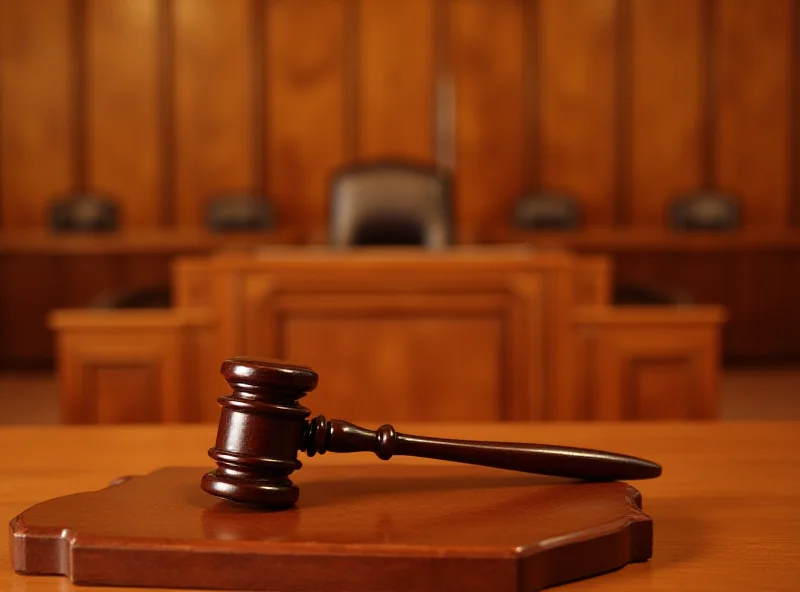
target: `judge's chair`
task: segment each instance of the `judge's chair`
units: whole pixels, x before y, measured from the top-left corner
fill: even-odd
[[[451,184],[449,175],[433,167],[405,163],[382,162],[349,166],[337,172],[331,183],[329,242],[335,248],[375,245],[415,245],[434,249],[446,247],[451,241]]]
[[[714,192],[696,192],[679,196],[670,203],[668,209],[668,223],[673,230],[684,231],[728,231],[737,229],[740,225],[740,209],[737,200],[732,196],[727,194]]]
[[[54,200],[50,209],[50,228],[56,233],[87,232],[111,232],[117,230],[119,223],[119,216],[117,204],[108,196],[87,192],[81,192],[62,198]]]

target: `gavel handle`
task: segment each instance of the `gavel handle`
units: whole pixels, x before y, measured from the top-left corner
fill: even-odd
[[[383,460],[399,455],[428,458],[545,475],[595,481],[646,479],[658,477],[662,470],[660,465],[640,458],[596,450],[537,444],[471,441],[434,438],[397,433],[391,425],[385,425],[373,431],[339,420],[326,421],[320,416],[310,422],[301,447],[311,456],[319,452],[373,452]]]

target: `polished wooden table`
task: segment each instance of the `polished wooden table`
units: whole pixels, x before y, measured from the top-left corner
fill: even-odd
[[[563,586],[569,590],[747,590],[792,591],[800,589],[800,422],[786,423],[471,424],[397,424],[400,431],[457,438],[512,440],[603,448],[650,458],[665,466],[662,478],[636,483],[644,498],[644,509],[655,519],[654,559],[645,564],[632,564],[618,571]],[[26,427],[1,429],[0,517],[8,520],[33,504],[56,496],[103,488],[116,476],[146,473],[164,466],[212,466],[205,452],[214,441],[216,426],[69,427],[48,428]],[[62,577],[22,577],[11,572],[7,539],[0,542],[0,588],[14,590],[65,590],[74,588]],[[371,455],[328,455],[303,462],[342,465],[381,462]],[[390,463],[432,465],[437,461],[397,458]]]

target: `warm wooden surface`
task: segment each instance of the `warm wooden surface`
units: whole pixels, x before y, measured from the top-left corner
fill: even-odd
[[[212,337],[209,310],[184,308],[170,311],[144,310],[116,311],[55,311],[48,320],[56,332],[61,419],[65,423],[152,423],[195,422],[210,418],[203,413],[211,405],[204,405],[200,393],[217,378],[215,364],[207,359]],[[81,331],[71,330],[77,326],[82,327]]]
[[[800,423],[775,423],[625,424],[549,424],[473,425],[398,424],[402,431],[447,437],[514,440],[593,447],[632,453],[658,461],[665,467],[662,478],[636,483],[643,495],[645,510],[656,523],[653,560],[568,586],[569,590],[763,590],[792,592],[799,587],[800,540],[798,536],[800,477],[796,469],[800,444]],[[212,466],[204,453],[214,441],[216,426],[167,427],[7,428],[0,430],[0,449],[9,451],[0,470],[0,515],[10,519],[35,503],[66,494],[103,488],[118,475],[146,473],[165,466]],[[63,578],[17,576],[10,570],[5,536],[0,540],[0,587],[36,591],[73,589]],[[310,464],[345,466],[380,463],[373,455],[329,455],[304,461]],[[389,463],[434,465],[438,463],[397,458]]]
[[[720,379],[720,419],[724,421],[755,421],[800,420],[800,368],[758,368],[754,369],[723,370]],[[57,379],[53,373],[0,373],[0,422],[4,425],[55,425],[59,423],[59,408]],[[214,418],[219,411],[217,407],[212,410]]]
[[[4,0],[0,2],[0,170],[0,229],[44,227],[47,201],[79,185],[109,191],[120,199],[125,227],[200,225],[204,201],[213,193],[251,189],[271,197],[281,220],[308,228],[326,221],[328,176],[348,160],[391,156],[437,160],[456,172],[456,223],[459,233],[506,223],[518,193],[541,188],[572,193],[581,202],[587,226],[663,226],[666,204],[677,192],[714,185],[741,197],[746,227],[776,229],[798,223],[792,104],[796,73],[796,3],[792,0],[703,2],[643,0],[413,0],[227,0],[108,0],[23,2]]]
[[[251,0],[210,1],[108,0],[0,1],[0,233],[0,251],[38,255],[0,260],[0,284],[15,286],[0,298],[0,351],[0,362],[7,366],[42,365],[53,359],[43,320],[61,281],[71,295],[56,306],[86,305],[102,289],[123,289],[166,277],[165,265],[138,255],[121,263],[110,258],[74,261],[61,278],[48,255],[55,250],[92,257],[102,252],[174,252],[157,239],[131,244],[19,239],[15,234],[46,227],[49,200],[79,186],[110,192],[120,200],[125,230],[160,228],[186,252],[198,250],[195,239],[182,239],[185,227],[200,227],[204,203],[213,193],[254,189],[274,201],[280,226],[294,229],[297,241],[324,241],[330,173],[347,162],[378,156],[434,160],[455,173],[454,225],[458,240],[533,240],[552,245],[550,238],[510,232],[511,208],[519,193],[541,189],[568,192],[581,203],[586,234],[556,242],[582,250],[626,252],[616,267],[620,278],[683,288],[703,304],[722,304],[733,312],[724,347],[730,359],[749,361],[800,360],[800,323],[792,300],[800,282],[784,285],[784,277],[800,277],[797,231],[800,220],[796,113],[797,3],[793,0],[699,2],[695,0],[414,0]],[[666,207],[675,194],[702,187],[728,190],[742,201],[745,236],[676,238],[664,234]],[[73,278],[88,268],[92,279],[81,286]],[[674,260],[675,253],[688,253],[692,259]]]
[[[569,418],[573,415],[570,317],[575,259],[566,253],[538,254],[524,247],[472,247],[428,252],[411,249],[365,249],[354,252],[300,249],[268,249],[254,256],[236,254],[210,257],[206,273],[212,290],[211,307],[219,324],[212,360],[244,355],[292,360],[315,368],[323,378],[317,393],[318,411],[327,415],[356,411],[359,419],[377,419],[386,413],[401,420],[451,420]]]
[[[0,254],[64,256],[95,255],[171,254],[177,255],[225,249],[251,249],[270,244],[291,244],[298,241],[298,233],[292,229],[285,228],[261,232],[214,233],[191,228],[175,229],[163,229],[154,228],[104,234],[91,234],[59,235],[45,231],[7,232],[0,235]]]
[[[708,306],[672,307],[595,307],[576,307],[573,316],[573,327],[575,332],[573,366],[580,403],[576,406],[586,414],[578,419],[618,420],[623,419],[653,420],[716,419],[720,413],[719,381],[720,369],[720,334],[726,315],[723,308]]]
[[[796,305],[796,294],[800,292],[800,231],[756,230],[726,233],[674,233],[659,229],[587,229],[575,232],[523,232],[497,227],[481,238],[490,242],[528,244],[534,247],[568,249],[584,254],[602,254],[611,258],[616,285],[641,286],[668,293],[686,295],[694,304],[723,305],[730,314],[723,336],[723,351],[727,362],[752,364],[797,363],[800,359],[800,309]]]
[[[426,467],[382,464],[355,467],[311,466],[296,475],[303,492],[296,508],[268,513],[212,497],[197,487],[205,469],[198,467],[168,467],[143,476],[135,476],[109,488],[47,501],[27,510],[12,522],[14,570],[28,575],[65,575],[78,584],[173,587],[263,591],[316,592],[321,589],[355,592],[438,592],[442,590],[510,592],[534,592],[563,582],[596,575],[652,557],[653,527],[651,518],[640,509],[641,494],[625,482],[579,483],[468,466]],[[139,569],[145,553],[147,569]]]
[[[155,396],[155,401],[182,400],[184,413],[148,417],[152,420],[187,421],[209,418],[219,392],[218,364],[226,358],[242,355],[282,359],[311,366],[322,378],[312,406],[315,412],[357,420],[462,421],[560,419],[708,419],[718,417],[719,334],[726,315],[719,307],[607,307],[610,266],[604,257],[577,258],[564,253],[539,254],[525,247],[461,247],[431,254],[414,249],[365,249],[352,252],[306,249],[265,249],[254,255],[233,254],[181,260],[174,266],[177,307],[161,312],[60,310],[49,317],[58,341],[58,369],[67,423],[145,421],[143,414],[101,413],[95,409],[103,401],[112,408],[129,408],[138,389]],[[182,368],[186,376],[204,373],[197,385],[170,382],[171,370]],[[202,322],[186,323],[184,317],[198,311],[206,311]],[[205,362],[192,363],[187,346]],[[123,387],[138,380],[138,388]]]
[[[57,236],[52,233],[40,230],[0,232],[0,326],[0,366],[7,368],[52,367],[53,340],[44,320],[52,309],[69,307],[82,308],[94,306],[100,298],[119,297],[132,292],[168,286],[170,282],[170,263],[176,256],[231,250],[249,251],[267,245],[296,243],[298,239],[297,233],[289,227],[262,233],[213,233],[197,230],[139,229],[104,235]]]
[[[497,243],[522,243],[541,248],[563,248],[586,252],[603,252],[611,254],[642,251],[664,253],[741,253],[786,252],[795,253],[800,251],[800,230],[742,231],[708,233],[704,232],[678,233],[659,228],[588,228],[575,231],[556,232],[550,231],[522,231],[503,226],[487,230],[479,239]]]
[[[557,232],[547,231],[525,232],[504,226],[493,228],[477,235],[478,239],[493,243],[522,243],[538,248],[572,249],[580,251],[616,253],[645,250],[652,252],[693,253],[731,253],[800,252],[800,231],[742,231],[718,233],[679,233],[650,228],[625,230],[592,228],[575,231]],[[59,235],[41,230],[6,232],[0,235],[0,253],[62,255],[208,252],[213,249],[246,247],[255,248],[267,244],[287,245],[305,241],[297,228],[281,228],[267,232],[225,233],[213,233],[190,228],[176,229],[152,229],[94,235]]]

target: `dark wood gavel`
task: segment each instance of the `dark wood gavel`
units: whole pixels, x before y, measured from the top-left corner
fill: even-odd
[[[210,494],[236,502],[269,508],[287,508],[298,502],[299,491],[288,476],[302,466],[297,457],[298,451],[305,451],[309,457],[327,452],[374,452],[380,459],[387,460],[396,455],[422,457],[553,476],[595,481],[645,479],[659,477],[662,468],[653,462],[630,456],[595,450],[537,444],[467,441],[432,438],[397,433],[391,425],[383,425],[374,432],[340,420],[326,420],[322,415],[309,420],[310,411],[297,402],[318,384],[318,375],[311,368],[262,359],[238,357],[223,361],[221,371],[234,393],[219,398],[222,409],[216,444],[208,453],[218,468],[204,475],[200,486]]]

